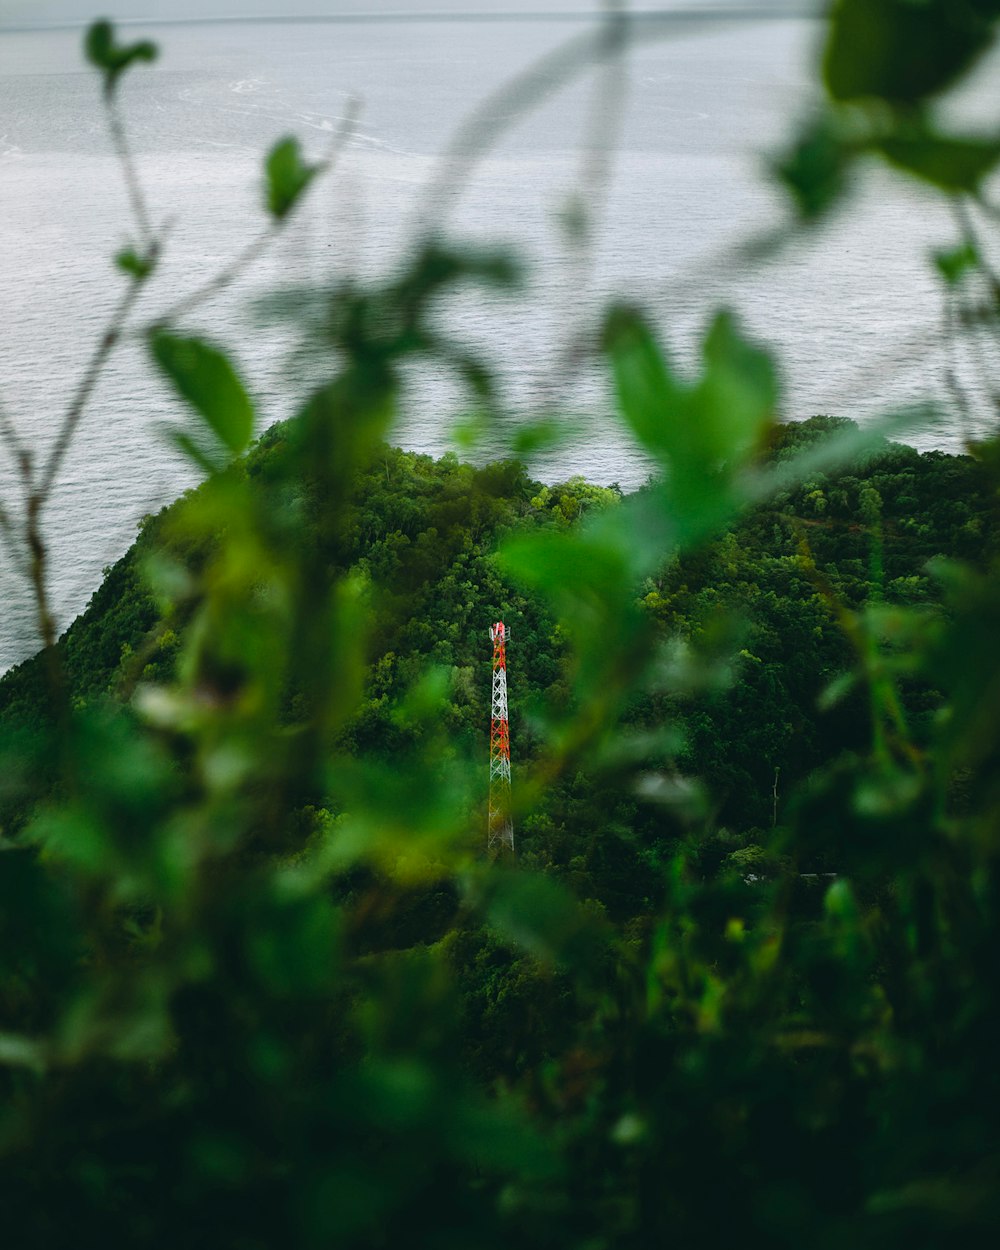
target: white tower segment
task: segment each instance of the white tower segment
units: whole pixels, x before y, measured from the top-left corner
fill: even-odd
[[[490,777],[488,835],[488,849],[495,852],[514,851],[511,809],[511,770],[506,668],[506,644],[510,636],[503,622],[496,622],[489,631],[493,646],[493,661],[490,748]]]

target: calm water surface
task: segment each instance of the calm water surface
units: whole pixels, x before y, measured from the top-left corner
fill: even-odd
[[[633,487],[646,477],[648,465],[610,418],[604,379],[596,367],[567,363],[567,345],[591,328],[608,297],[623,294],[646,305],[678,359],[689,364],[711,308],[725,301],[781,359],[787,419],[830,411],[862,419],[941,389],[942,360],[933,346],[941,303],[926,252],[954,237],[951,221],[933,201],[873,177],[856,194],[861,207],[761,268],[733,261],[733,244],[784,220],[784,207],[766,179],[765,160],[811,103],[808,66],[817,26],[801,20],[721,28],[643,45],[628,58],[620,128],[594,126],[594,72],[513,124],[497,147],[483,155],[454,210],[453,225],[463,239],[511,242],[529,258],[529,294],[513,299],[458,298],[441,313],[452,330],[496,357],[514,414],[553,404],[580,414],[578,435],[533,467],[552,480],[576,473]],[[205,281],[263,221],[259,189],[260,154],[281,134],[295,133],[313,155],[321,154],[357,96],[361,118],[340,163],[290,233],[245,281],[200,310],[188,323],[231,344],[258,401],[261,427],[290,414],[321,366],[300,353],[294,329],[260,326],[252,305],[261,292],[322,277],[386,272],[404,255],[425,189],[458,122],[485,94],[575,33],[562,23],[411,23],[179,26],[143,31],[162,43],[162,59],[128,78],[124,96],[139,167],[156,219],[172,221],[166,263],[142,311],[150,317]],[[81,64],[76,30],[0,34],[0,400],[31,445],[44,449],[120,289],[109,258],[131,235],[127,202],[102,122],[96,80]],[[193,478],[162,437],[163,427],[186,419],[130,344],[113,358],[68,461],[48,518],[56,606],[64,627],[132,539],[137,519],[175,497]],[[405,446],[437,454],[448,448],[463,396],[446,376],[415,371],[396,437]],[[37,646],[29,600],[9,561],[0,566],[0,669],[28,655]],[[607,160],[599,232],[585,257],[572,245],[560,223],[603,152]],[[920,446],[957,446],[959,430],[927,424],[909,437]],[[9,461],[0,461],[0,497],[17,498],[17,484]]]

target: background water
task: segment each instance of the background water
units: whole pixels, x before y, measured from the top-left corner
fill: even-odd
[[[733,259],[732,245],[784,219],[785,208],[765,176],[766,159],[811,105],[808,66],[819,27],[805,19],[728,26],[717,23],[641,44],[627,59],[621,128],[608,128],[614,111],[595,103],[596,66],[514,125],[475,168],[454,210],[453,225],[462,238],[515,243],[531,261],[528,295],[502,299],[457,298],[443,314],[452,329],[497,357],[515,414],[554,404],[581,415],[579,435],[534,466],[548,480],[582,473],[598,481],[638,485],[648,466],[611,420],[600,369],[567,361],[567,344],[588,331],[609,295],[645,303],[679,360],[690,363],[710,309],[724,300],[781,359],[787,419],[829,411],[866,420],[883,409],[941,390],[943,362],[935,344],[942,311],[927,250],[953,240],[953,223],[930,198],[873,174],[855,194],[859,206],[761,268]],[[189,323],[231,344],[258,401],[262,426],[290,414],[318,366],[292,351],[297,341],[287,328],[260,330],[250,311],[254,296],[277,286],[351,272],[370,275],[389,269],[404,254],[424,192],[456,124],[490,91],[577,32],[556,21],[180,25],[142,31],[162,43],[162,59],[128,78],[123,96],[134,147],[155,218],[172,221],[167,259],[142,312],[149,317],[201,283],[263,223],[259,186],[261,155],[280,134],[296,133],[314,156],[322,153],[356,95],[361,119],[335,172],[315,195],[303,219],[246,280],[205,307]],[[109,258],[131,233],[128,205],[102,120],[96,78],[80,63],[78,30],[0,34],[0,402],[34,448],[45,448],[120,288]],[[184,417],[130,344],[114,357],[88,411],[48,515],[55,601],[63,628],[132,539],[137,519],[175,497],[193,479],[161,434]],[[397,441],[436,454],[446,449],[463,399],[446,377],[425,371],[412,379]],[[0,668],[17,661],[37,646],[28,595],[8,560],[0,568]],[[582,259],[561,226],[563,210],[604,157],[609,168],[594,245]],[[961,430],[932,423],[909,434],[918,446],[957,447]],[[9,461],[1,461],[0,498],[17,499],[17,480]]]

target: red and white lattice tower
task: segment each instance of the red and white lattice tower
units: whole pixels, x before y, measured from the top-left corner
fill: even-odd
[[[490,777],[488,835],[488,849],[499,852],[513,851],[513,828],[511,812],[511,780],[510,747],[506,669],[506,647],[509,635],[503,622],[496,622],[489,631],[493,646],[492,694],[490,745]]]

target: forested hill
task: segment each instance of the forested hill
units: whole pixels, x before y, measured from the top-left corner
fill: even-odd
[[[635,593],[666,639],[700,654],[707,674],[703,688],[686,700],[648,695],[626,710],[632,727],[653,731],[669,721],[682,731],[663,762],[705,784],[709,860],[742,851],[751,860],[757,831],[779,821],[785,800],[811,771],[867,744],[868,722],[862,695],[836,686],[855,658],[841,615],[866,603],[936,605],[935,557],[981,564],[994,550],[996,539],[988,482],[973,459],[885,443],[851,467],[816,476],[746,515],[735,529],[681,560],[665,559],[660,576],[635,587]],[[320,554],[330,574],[352,568],[363,579],[372,630],[364,693],[347,733],[351,750],[390,759],[408,733],[399,705],[430,662],[448,677],[448,739],[472,753],[486,750],[489,688],[488,624],[502,617],[512,629],[511,698],[515,766],[533,753],[537,708],[565,693],[564,651],[560,627],[534,598],[511,585],[493,556],[502,537],[518,529],[571,527],[586,513],[618,505],[617,492],[581,480],[544,487],[513,461],[474,469],[449,454],[440,460],[384,446],[361,477],[337,546]],[[204,539],[190,540],[183,508],[198,504],[198,491],[143,523],[136,543],[108,572],[88,607],[59,640],[68,681],[76,704],[106,696],[128,699],[139,684],[169,679],[195,602],[182,588],[206,560]],[[646,905],[634,864],[662,853],[663,819],[660,809],[599,792],[583,771],[548,795],[522,823],[517,840],[523,854],[547,863],[585,865],[589,889],[622,915]],[[43,729],[46,705],[44,664],[38,655],[0,679],[0,721],[9,733]],[[258,492],[283,488],[288,427],[278,424],[232,472]],[[779,460],[848,422],[820,417],[780,428],[770,455]],[[938,705],[933,690],[913,685],[905,690],[916,735]],[[21,811],[43,780],[17,792],[13,811]],[[289,511],[311,508],[306,496],[286,500]],[[220,671],[220,687],[239,678]]]

